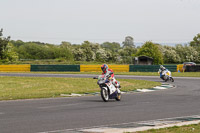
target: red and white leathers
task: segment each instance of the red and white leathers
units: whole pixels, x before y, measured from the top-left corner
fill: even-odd
[[[112,69],[106,69],[106,71],[105,71],[101,74],[107,76],[111,74],[109,73],[113,73],[111,75],[111,79],[113,86],[114,84],[117,89],[118,93],[120,93],[120,88],[119,90],[120,85],[118,81],[115,79],[114,74]]]

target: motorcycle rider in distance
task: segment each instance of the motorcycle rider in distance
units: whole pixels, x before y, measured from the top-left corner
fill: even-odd
[[[164,75],[162,75],[163,73],[163,71],[168,71],[164,66],[160,65],[160,68],[158,72],[160,74],[160,78],[164,80]]]
[[[120,93],[120,89],[118,88],[120,88],[120,84],[119,83],[114,77],[114,75],[113,70],[108,68],[108,65],[104,64],[101,66],[102,73],[103,71],[102,76],[103,74],[106,78],[110,78],[111,76],[111,81],[113,85],[117,88],[118,93]]]

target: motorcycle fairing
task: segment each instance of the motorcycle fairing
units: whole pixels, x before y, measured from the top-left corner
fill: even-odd
[[[109,94],[109,99],[115,99],[117,96],[117,92],[118,94],[117,89],[115,92],[110,95]]]
[[[116,87],[110,82],[108,83],[106,83],[110,91],[110,95],[114,93],[116,91]]]

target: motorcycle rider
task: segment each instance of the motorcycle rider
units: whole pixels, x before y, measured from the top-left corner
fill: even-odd
[[[167,70],[163,65],[160,65],[160,69],[159,69],[158,73],[160,73],[160,78],[164,80],[164,75],[162,75],[164,71],[168,71]]]
[[[108,68],[108,65],[104,64],[101,66],[102,73],[103,71],[102,75],[103,75],[108,78],[112,77],[111,78],[112,83],[117,89],[118,93],[120,93],[120,89],[118,88],[120,88],[120,84],[119,83],[114,77],[114,75],[113,70]]]

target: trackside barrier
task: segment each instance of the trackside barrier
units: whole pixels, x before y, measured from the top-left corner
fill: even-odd
[[[186,66],[186,68],[185,72],[200,72],[200,65],[197,65],[193,66]]]
[[[80,71],[83,72],[102,72],[101,67],[101,65],[80,65]],[[115,72],[129,72],[129,65],[109,65],[107,66]]]
[[[80,65],[80,72],[100,72],[101,70],[101,65]]]
[[[68,71],[75,72],[80,72],[80,65],[31,65],[31,71],[67,71],[70,72]]]
[[[130,65],[129,73],[130,72],[157,72],[159,70],[160,66],[161,65]],[[175,65],[162,65],[172,72],[176,72],[177,70],[177,66]]]
[[[157,72],[159,68],[159,65],[130,65],[130,70],[128,71],[133,72]]]
[[[172,72],[177,72],[177,65],[162,65]]]
[[[63,71],[82,72],[101,72],[101,65],[32,65],[26,64],[28,65],[0,65],[0,72],[22,72],[39,71]],[[114,72],[157,72],[159,68],[159,65],[109,65],[108,64],[109,68],[113,69]],[[178,64],[180,65],[163,65],[171,71],[173,72],[178,71],[182,72],[183,70],[183,64]]]
[[[27,65],[0,65],[0,72],[30,72],[30,65],[29,64]]]
[[[108,65],[111,70],[112,68],[114,72],[129,72],[129,65]]]

